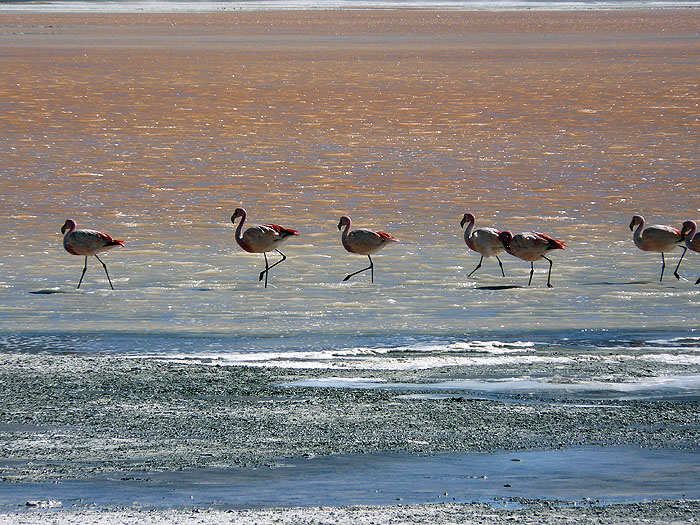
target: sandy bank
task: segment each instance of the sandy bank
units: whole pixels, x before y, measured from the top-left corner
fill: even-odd
[[[574,525],[591,523],[640,524],[676,524],[693,522],[700,511],[700,502],[672,502],[659,501],[632,505],[560,507],[542,503],[516,510],[504,510],[482,505],[425,505],[381,507],[282,509],[231,511],[196,510],[146,511],[131,510],[62,512],[58,513],[19,513],[0,516],[0,524],[27,524],[40,522],[53,525],[92,523],[113,524],[187,524],[191,523],[261,525],[284,523],[288,525],[324,525],[353,523],[358,525],[381,524],[430,524],[435,525],[458,524],[497,524],[504,523],[563,524]]]

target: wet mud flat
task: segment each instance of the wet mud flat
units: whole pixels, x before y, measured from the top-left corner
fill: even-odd
[[[3,512],[15,512],[29,501],[61,501],[61,514],[90,505],[113,510],[122,506],[165,511],[193,506],[224,511],[249,507],[381,504],[481,503],[531,506],[529,501],[593,501],[599,504],[636,503],[661,497],[677,507],[680,501],[700,497],[696,467],[700,436],[697,400],[573,399],[571,395],[542,398],[510,395],[482,397],[476,392],[451,390],[440,396],[427,383],[424,397],[414,383],[429,380],[428,372],[372,372],[377,380],[414,384],[410,389],[382,389],[284,386],[338,375],[338,371],[213,366],[100,356],[15,354],[0,356],[0,427]],[[363,479],[376,479],[376,492],[356,492],[348,499],[347,486],[363,487]],[[601,480],[617,476],[616,489],[602,492]],[[290,484],[311,491],[287,500]],[[241,489],[229,493],[218,488],[237,485]],[[536,479],[550,479],[549,486],[535,484]],[[381,487],[381,472],[390,478]],[[404,486],[389,482],[404,478]],[[671,485],[658,485],[664,477]],[[566,492],[569,485],[580,489]]]

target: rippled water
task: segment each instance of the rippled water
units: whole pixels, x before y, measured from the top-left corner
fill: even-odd
[[[643,13],[631,17],[563,14],[552,19],[522,14],[409,13],[400,18],[379,12],[368,26],[354,15],[265,14],[247,13],[169,19],[163,16],[106,18],[54,17],[51,26],[42,18],[0,15],[2,187],[0,191],[0,326],[6,349],[41,348],[142,354],[225,354],[221,359],[247,363],[280,359],[310,364],[326,363],[324,352],[341,350],[339,363],[370,360],[377,366],[401,366],[395,347],[408,344],[411,366],[527,354],[540,340],[553,341],[590,331],[653,339],[659,331],[668,339],[696,330],[700,303],[700,258],[689,252],[678,282],[671,274],[681,252],[669,255],[666,279],[659,284],[660,257],[636,250],[628,226],[632,214],[643,213],[650,222],[676,225],[698,217],[698,114],[699,16],[695,13]],[[479,256],[466,250],[459,224],[465,210],[475,213],[479,224],[517,231],[538,230],[565,241],[567,248],[554,254],[553,289],[545,288],[547,262],[537,263],[532,287],[527,287],[529,264],[504,254],[505,279],[491,259],[470,279]],[[237,248],[229,215],[241,204],[249,211],[249,224],[275,222],[301,231],[282,247],[289,259],[272,271],[267,290],[256,280],[264,259]],[[98,228],[127,243],[104,256],[116,290],[110,291],[100,266],[91,259],[82,289],[76,290],[83,259],[64,252],[59,228],[69,216],[81,227]],[[375,256],[375,285],[364,274],[342,284],[344,275],[365,265],[367,259],[344,252],[336,226],[341,213],[352,215],[356,226],[384,229],[402,240]],[[497,341],[481,349],[475,340]]]

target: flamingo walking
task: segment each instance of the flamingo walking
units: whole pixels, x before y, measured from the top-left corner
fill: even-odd
[[[85,257],[85,264],[77,288],[79,289],[87,269],[87,264],[88,256],[95,256],[102,265],[108,280],[111,289],[114,290],[106,265],[97,254],[100,252],[108,250],[116,246],[124,246],[124,241],[113,239],[110,235],[96,230],[84,229],[78,229],[75,221],[71,219],[67,219],[61,229],[61,233],[64,234],[63,245],[66,251],[74,255],[80,255]]]
[[[665,260],[664,253],[673,250],[682,243],[684,238],[682,233],[675,228],[664,225],[653,225],[645,227],[645,219],[639,215],[635,215],[630,222],[630,230],[635,232],[633,238],[636,246],[643,251],[647,251],[660,252],[662,257],[662,265],[660,281],[662,281],[665,268]],[[674,276],[679,280],[678,266],[674,272]],[[681,257],[681,261],[688,248],[683,246],[684,251]]]
[[[259,280],[265,279],[265,288],[267,288],[269,270],[286,260],[286,256],[276,247],[290,237],[299,235],[298,231],[280,226],[275,224],[264,224],[251,227],[247,229],[242,234],[243,225],[247,216],[245,209],[241,208],[237,208],[231,217],[231,222],[235,224],[236,219],[241,219],[236,229],[235,236],[236,241],[241,248],[250,253],[263,253],[265,260],[265,270],[261,271],[259,276]],[[283,258],[270,266],[268,260],[266,253],[274,250],[281,255]]]
[[[689,220],[683,223],[681,233],[684,237],[684,242],[686,248],[696,252],[700,252],[700,232],[696,233],[697,229],[697,222]],[[676,270],[676,274],[686,252],[684,251],[678,264]],[[698,278],[695,284],[700,284],[700,278]]]
[[[499,237],[505,249],[509,254],[531,263],[531,270],[528,285],[530,287],[534,272],[534,261],[541,259],[546,259],[549,263],[549,269],[547,287],[552,288],[551,279],[553,261],[544,255],[547,251],[558,249],[562,249],[566,246],[563,242],[541,233],[535,232],[526,232],[514,235],[508,231],[499,233]]]
[[[345,249],[349,252],[368,256],[370,265],[367,267],[347,275],[342,282],[346,281],[355,275],[368,270],[371,270],[371,282],[373,282],[373,262],[371,258],[371,254],[377,252],[389,243],[397,242],[400,240],[384,232],[362,229],[350,230],[352,222],[349,216],[342,216],[339,221],[338,230],[344,229],[342,235],[342,243]]]
[[[495,256],[500,267],[503,277],[505,277],[503,266],[498,254],[505,249],[503,244],[499,238],[500,231],[494,228],[484,227],[474,229],[475,221],[475,216],[471,213],[465,213],[460,223],[463,228],[466,222],[468,225],[464,232],[464,240],[467,246],[472,250],[482,255],[478,264],[467,277],[470,277],[481,267],[484,257],[490,257]]]

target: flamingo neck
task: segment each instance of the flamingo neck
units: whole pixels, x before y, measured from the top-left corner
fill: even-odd
[[[685,240],[686,244],[691,244],[694,239],[696,232],[697,228],[697,224],[693,221],[686,235]]]
[[[243,225],[246,219],[246,215],[245,212],[241,215],[240,220],[235,232],[235,239],[238,244],[242,246],[243,244],[242,233]]]
[[[351,226],[351,220],[348,220],[345,225],[345,227],[342,233],[342,242],[344,246],[347,246],[347,239]]]
[[[475,222],[476,221],[470,220],[465,230],[464,235],[465,242],[469,242],[471,238]]]
[[[67,219],[66,224],[68,227],[66,231],[65,230],[65,235],[68,235],[75,231],[77,227],[76,222],[72,220],[68,220]]]
[[[642,234],[645,224],[644,220],[642,219],[638,225],[634,233],[634,239],[636,244],[639,245],[642,241]]]

